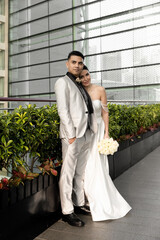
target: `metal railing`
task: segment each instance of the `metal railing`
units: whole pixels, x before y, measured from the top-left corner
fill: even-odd
[[[14,101],[24,101],[27,102],[25,101],[29,102],[27,101],[34,102],[56,102],[56,100],[52,99],[43,99],[29,98],[21,98],[7,97],[0,97],[0,103],[1,101],[3,102],[7,101],[5,102]]]
[[[56,100],[54,99],[48,99],[32,98],[25,98],[9,97],[0,97],[0,102],[49,102],[47,103],[52,102],[56,103]],[[160,100],[155,100],[157,101],[153,100],[109,100],[108,98],[108,102],[113,103],[130,104],[134,105],[135,104],[151,104],[160,103]],[[14,110],[14,108],[0,108],[0,110]]]
[[[48,99],[32,98],[24,98],[8,97],[0,97],[0,102],[56,102],[56,100],[54,99]],[[14,108],[0,108],[0,110],[14,110]]]

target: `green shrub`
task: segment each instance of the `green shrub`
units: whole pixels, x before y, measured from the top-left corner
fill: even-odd
[[[12,113],[6,113],[0,114],[0,169],[4,168],[8,170],[11,166],[15,169],[18,165],[28,167],[25,160],[28,153],[32,161],[31,168],[31,172],[33,169],[33,163],[37,160],[41,163],[49,159],[54,159],[61,160],[61,142],[59,138],[59,118],[56,105],[50,106],[45,106],[40,108],[36,108],[36,105],[29,105],[25,108],[20,107],[15,109]],[[133,135],[137,135],[145,131],[154,129],[160,125],[160,104],[144,105],[131,106],[111,104],[108,104],[109,112],[109,132],[110,136],[117,140],[123,140],[127,138],[131,138]]]
[[[27,168],[25,160],[28,153],[32,161],[31,170],[33,170],[34,161],[39,160],[40,162],[52,157],[59,159],[61,158],[61,146],[59,136],[59,119],[56,106],[54,104],[52,107],[46,106],[40,108],[36,108],[36,105],[28,105],[27,108],[23,108],[20,106],[19,108],[15,109],[13,113],[0,116],[0,141],[1,139],[0,148],[0,170],[3,167],[8,170],[11,164],[14,169],[18,165],[25,165]]]
[[[108,104],[109,110],[109,130],[110,136],[114,138],[115,139],[125,139],[126,134],[127,135],[132,136],[148,130],[151,128],[157,128],[160,122],[160,104],[144,105],[130,106],[124,105]]]

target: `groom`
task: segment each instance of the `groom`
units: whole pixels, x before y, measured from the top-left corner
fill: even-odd
[[[69,53],[67,62],[66,63],[68,70],[67,74],[63,77],[58,79],[55,84],[55,90],[57,101],[58,113],[60,117],[60,136],[62,143],[62,157],[63,161],[59,185],[60,187],[60,194],[62,211],[63,215],[62,219],[66,222],[73,226],[81,227],[85,224],[75,213],[90,214],[90,213],[85,206],[85,201],[83,181],[85,168],[87,161],[88,150],[92,133],[96,132],[96,122],[94,118],[94,113],[92,103],[90,98],[88,94],[79,81],[79,75],[83,68],[83,63],[84,57],[82,53],[78,51],[73,51]]]

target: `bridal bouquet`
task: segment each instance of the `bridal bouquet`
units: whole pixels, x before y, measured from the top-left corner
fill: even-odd
[[[109,154],[113,155],[118,149],[119,145],[117,141],[115,140],[112,139],[114,138],[104,138],[106,139],[102,139],[98,144],[98,150],[100,154],[109,155]]]

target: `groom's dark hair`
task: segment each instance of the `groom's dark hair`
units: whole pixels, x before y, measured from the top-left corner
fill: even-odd
[[[80,56],[84,61],[84,56],[81,52],[77,51],[73,51],[69,53],[68,56],[68,61],[70,57],[73,56]]]

